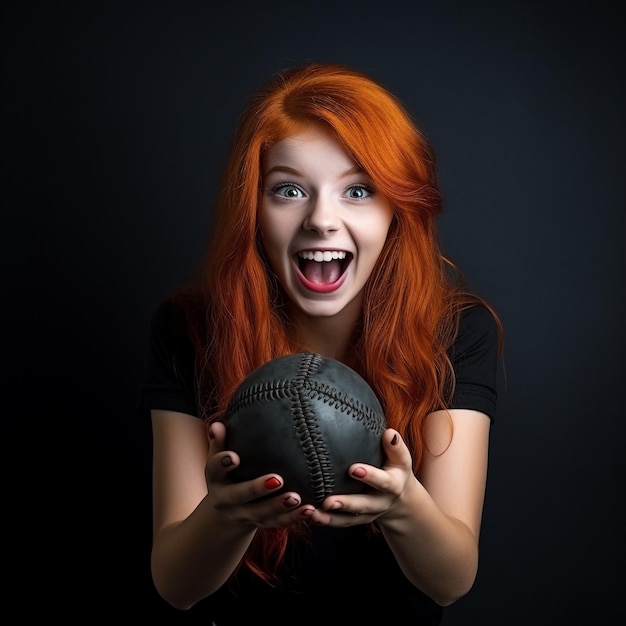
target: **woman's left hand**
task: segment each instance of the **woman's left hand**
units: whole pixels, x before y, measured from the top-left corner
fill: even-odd
[[[382,468],[362,463],[354,463],[348,470],[351,476],[369,487],[366,492],[358,494],[338,494],[327,497],[319,508],[312,515],[311,522],[320,525],[339,527],[345,527],[369,523],[390,511],[403,493],[418,481],[413,472],[411,454],[398,432],[393,429],[386,429],[382,436],[382,442],[385,458]]]

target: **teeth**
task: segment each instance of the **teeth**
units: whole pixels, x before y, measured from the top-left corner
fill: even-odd
[[[312,260],[318,262],[335,260],[340,259],[345,259],[346,255],[346,251],[322,251],[324,252],[318,250],[314,251],[308,250],[310,251],[303,251],[298,253],[299,257],[306,260]]]

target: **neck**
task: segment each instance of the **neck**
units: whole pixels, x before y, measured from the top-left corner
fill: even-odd
[[[358,318],[356,314],[343,310],[341,314],[330,317],[316,317],[300,314],[293,316],[295,335],[304,350],[316,352],[324,356],[344,362],[350,361],[351,357],[348,353],[350,343]]]

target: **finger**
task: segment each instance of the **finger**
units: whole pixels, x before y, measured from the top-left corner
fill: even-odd
[[[372,495],[364,494],[356,494],[329,496],[322,504],[320,508],[324,511],[332,515],[337,514],[343,516],[347,515],[356,516],[365,515],[373,511],[373,506]]]
[[[232,502],[242,504],[262,500],[269,502],[269,498],[275,494],[279,494],[283,488],[284,484],[281,476],[277,474],[271,474],[262,476],[252,480],[243,481],[232,485],[230,489],[230,498]],[[289,492],[281,495],[283,499],[292,498],[286,502],[288,508],[292,508],[301,504],[301,498],[296,492]]]
[[[315,508],[311,505],[301,505],[299,499],[285,494],[259,504],[259,508],[255,508],[253,513],[256,525],[262,527],[272,528],[292,526],[303,522],[310,521],[315,512]],[[295,506],[294,502],[299,502]]]
[[[324,526],[330,526],[340,528],[344,528],[359,525],[366,524],[376,518],[364,513],[352,512],[344,508],[336,510],[330,511],[322,509],[315,509],[312,513],[310,519],[313,524]]]
[[[300,496],[294,492],[279,493],[282,486],[274,487],[275,483],[270,478],[263,481],[264,493],[259,497],[258,484],[250,485],[246,484],[238,485],[236,489],[230,488],[231,497],[238,491],[239,486],[251,489],[237,496],[238,502],[233,503],[239,513],[237,514],[242,521],[250,521],[260,527],[286,527],[309,520],[315,511],[314,506],[307,504],[302,504]],[[258,483],[257,479],[247,483]],[[251,496],[253,500],[248,500]]]
[[[382,443],[385,456],[385,462],[382,468],[397,467],[408,468],[412,467],[412,457],[410,452],[399,432],[393,429],[387,429],[383,434],[382,439]]]
[[[236,469],[240,462],[237,454],[230,451],[225,451],[209,456],[205,468],[205,479],[210,490],[214,489],[223,483],[227,478],[229,473]]]
[[[222,450],[224,449],[226,434],[226,429],[225,425],[221,422],[212,422],[207,428],[208,435],[211,446],[215,446],[217,450],[218,449]]]
[[[351,477],[371,487],[379,489],[386,481],[386,471],[392,468],[400,467],[404,470],[412,467],[412,458],[409,450],[398,432],[393,429],[387,429],[382,436],[382,442],[385,459],[383,466],[380,468],[370,465],[362,463],[354,463],[347,469]]]

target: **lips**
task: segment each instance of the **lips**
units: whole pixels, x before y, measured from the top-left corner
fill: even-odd
[[[327,293],[337,290],[343,283],[346,276],[346,270],[352,259],[352,253],[340,250],[304,250],[297,253],[295,258],[298,278],[306,288],[317,293]]]

